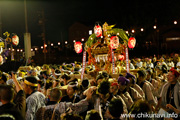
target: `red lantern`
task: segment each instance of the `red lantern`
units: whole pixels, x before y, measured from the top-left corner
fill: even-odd
[[[102,29],[100,25],[96,25],[94,28],[94,32],[96,36],[97,37],[101,37],[102,35]]]
[[[19,43],[19,37],[16,35],[15,34],[12,38],[12,41],[13,45],[16,45],[16,47]]]
[[[112,36],[110,39],[110,45],[112,49],[117,49],[119,45],[119,38],[116,36]]]
[[[82,51],[82,46],[81,42],[77,41],[78,42],[75,42],[74,46],[76,53],[81,53]]]
[[[136,39],[134,37],[130,37],[128,43],[128,47],[130,48],[134,48],[136,43]]]
[[[121,60],[125,60],[125,56],[120,54],[119,56],[118,54],[118,59]]]

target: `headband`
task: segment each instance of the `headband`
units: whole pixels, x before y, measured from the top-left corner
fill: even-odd
[[[39,85],[38,84],[29,82],[30,81],[24,80],[24,83],[31,86],[35,87]]]

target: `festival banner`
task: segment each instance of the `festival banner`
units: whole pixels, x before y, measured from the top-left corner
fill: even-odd
[[[130,72],[129,64],[129,60],[128,47],[125,48],[126,60],[126,68],[127,72]]]
[[[86,50],[85,52],[84,50],[83,55],[82,67],[81,76],[81,80],[83,80],[84,73],[86,65]]]
[[[115,74],[115,61],[114,56],[114,52],[115,51],[111,50],[112,54],[112,74]]]

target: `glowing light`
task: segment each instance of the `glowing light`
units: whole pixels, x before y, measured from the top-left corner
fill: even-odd
[[[35,51],[39,50],[37,49],[39,48],[35,48]]]
[[[53,46],[53,43],[51,43],[51,46]]]
[[[17,49],[17,52],[19,52],[19,49]]]
[[[45,44],[45,47],[47,47],[47,44]]]
[[[174,21],[174,24],[177,24],[177,21]]]
[[[134,48],[136,43],[136,39],[134,37],[130,37],[128,43],[128,47],[130,48]]]
[[[82,43],[80,41],[76,41],[78,42],[75,42],[74,46],[76,53],[81,53],[82,51]]]
[[[69,42],[65,41],[65,45],[66,44]]]
[[[84,41],[84,38],[82,38],[81,41]]]
[[[110,45],[112,49],[117,49],[119,45],[119,38],[116,36],[112,36],[110,39]]]
[[[43,46],[41,46],[41,49],[43,49]]]
[[[126,35],[127,34],[130,32],[126,31]]]
[[[60,45],[60,42],[58,42],[58,45]]]
[[[93,34],[92,33],[92,30],[89,30],[89,35]]]
[[[33,49],[30,50],[33,51]]]
[[[155,29],[158,27],[155,25],[152,27]]]
[[[100,25],[96,25],[94,28],[94,32],[96,36],[97,37],[101,37],[102,35],[102,29]]]
[[[141,31],[144,31],[143,27],[142,29],[141,27]]]
[[[135,31],[136,30],[132,29],[132,33],[135,33]]]

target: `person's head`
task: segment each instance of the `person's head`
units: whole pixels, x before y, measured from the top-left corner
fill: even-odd
[[[138,69],[137,75],[138,81],[144,81],[146,79],[147,75],[145,70],[143,69],[139,70]]]
[[[30,94],[35,90],[37,89],[38,85],[38,81],[35,77],[31,76],[29,76],[24,79],[24,83],[23,86],[22,86],[26,94]]]
[[[114,83],[111,83],[110,90],[110,94],[111,92],[114,96],[118,91],[118,83],[116,82],[112,82]]]
[[[136,115],[134,116],[136,117],[132,119],[135,120],[136,120],[137,117],[139,119],[137,116],[139,114],[152,114],[151,106],[150,105],[147,101],[143,100],[139,100],[135,102],[132,106],[130,110],[130,114]],[[144,115],[141,119],[144,120],[152,120],[147,117],[144,117]]]
[[[147,79],[148,81],[151,77],[153,72],[152,69],[150,69],[150,68],[146,70],[147,75]]]
[[[171,84],[175,84],[176,83],[179,76],[179,73],[173,68],[171,68],[168,73],[167,76],[168,83],[169,81]]]
[[[129,79],[130,83],[131,84],[135,84],[136,83],[135,78],[135,76],[134,75],[130,73],[126,73],[126,74],[125,78]]]
[[[111,100],[108,107],[109,112],[113,118],[119,119],[121,115],[122,113],[123,115],[123,104],[121,100],[122,99],[115,98],[111,99]]]
[[[149,58],[147,60],[148,65],[149,64],[153,61]]]
[[[160,62],[164,62],[164,58],[162,56],[160,59]]]
[[[73,93],[77,92],[75,91],[78,90],[78,84],[75,82],[71,82],[68,84],[67,91],[67,95],[71,96],[75,94]]]
[[[168,72],[167,67],[167,66],[163,64],[161,70],[162,68],[162,73],[167,73]]]
[[[50,90],[50,101],[54,101],[58,102],[60,99],[62,95],[62,93],[60,89],[58,88],[54,88]]]
[[[83,79],[81,84],[82,84],[83,89],[84,88],[88,88],[89,84],[89,80],[87,79]]]
[[[34,67],[31,71],[31,75],[33,76],[37,76],[37,71]]]
[[[44,64],[42,68],[42,70],[48,70],[49,68],[50,67],[46,64]]]
[[[126,78],[122,76],[119,76],[118,81],[119,86],[119,90],[122,91],[126,88],[129,82],[130,82],[129,79]]]
[[[70,80],[71,77],[67,74],[65,72],[63,75],[62,74],[60,78],[63,82],[65,86],[67,84],[67,80]]]
[[[85,120],[101,120],[101,118],[98,111],[91,109],[93,110],[88,111],[86,115]]]
[[[48,71],[46,70],[42,71],[39,73],[41,74],[43,78],[47,78],[48,76]]]
[[[98,92],[98,93],[101,99],[104,99],[108,96],[110,88],[110,82],[106,80],[103,80],[98,86],[98,90],[97,88]]]
[[[0,101],[3,103],[7,103],[12,102],[13,98],[14,98],[14,90],[12,86],[8,85],[0,85]]]
[[[98,85],[103,81],[104,77],[102,74],[100,74],[96,77],[97,85]]]
[[[54,73],[57,77],[57,78],[61,75],[61,71],[58,69],[57,68],[54,72]]]

